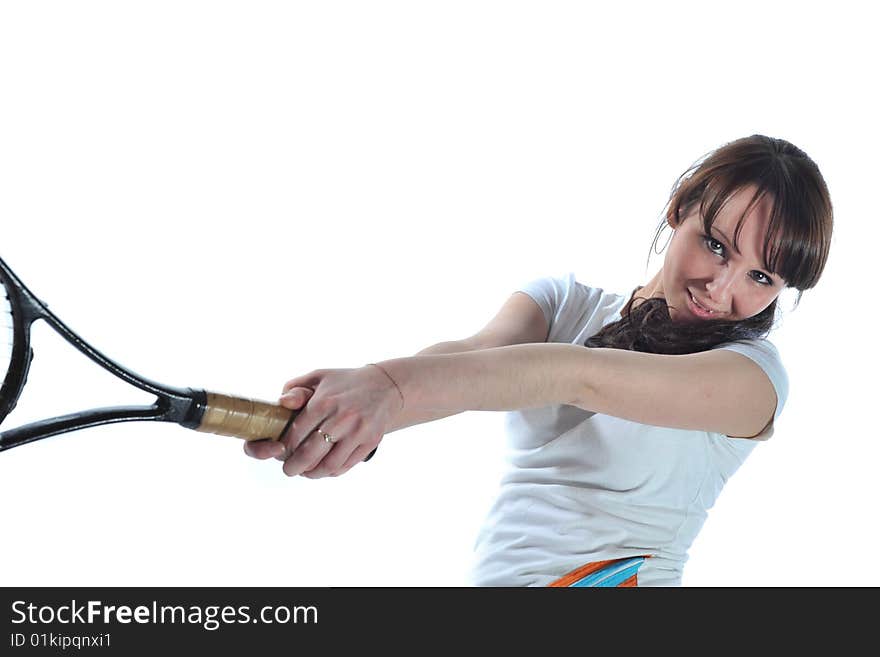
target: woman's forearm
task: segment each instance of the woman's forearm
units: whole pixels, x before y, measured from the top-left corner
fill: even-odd
[[[386,434],[405,428],[458,414],[461,411],[439,410],[427,410],[406,406],[395,420],[393,425]],[[417,356],[459,353],[473,350],[470,344],[463,341],[447,341],[432,345],[418,352]]]
[[[582,399],[587,349],[579,345],[560,343],[528,343],[452,354],[426,355],[392,359],[380,362],[401,389],[404,400],[403,412],[434,411],[445,411],[451,414],[468,410],[505,411],[559,404],[575,404]]]

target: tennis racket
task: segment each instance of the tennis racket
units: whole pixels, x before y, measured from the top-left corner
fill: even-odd
[[[132,421],[151,421],[174,422],[193,430],[241,438],[248,441],[264,439],[278,440],[284,436],[292,421],[300,411],[263,401],[226,395],[199,389],[175,387],[158,383],[138,375],[107,357],[84,341],[48,309],[47,305],[32,294],[5,262],[0,258],[0,279],[4,293],[0,303],[0,316],[5,322],[0,332],[5,332],[6,340],[0,335],[0,368],[6,368],[0,395],[0,426],[15,407],[24,388],[34,352],[31,346],[31,325],[38,320],[43,320],[72,345],[103,368],[129,384],[156,396],[155,402],[148,406],[123,406],[95,408],[40,420],[0,432],[0,452],[55,435],[100,425]],[[369,460],[375,453],[375,448],[364,460]]]

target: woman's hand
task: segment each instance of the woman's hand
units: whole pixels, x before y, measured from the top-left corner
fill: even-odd
[[[280,446],[266,450],[266,457],[284,458],[283,472],[289,476],[302,475],[311,478],[341,475],[365,459],[379,443],[403,407],[403,400],[396,386],[378,366],[368,365],[357,369],[332,369],[316,370],[303,376],[292,379],[285,384],[279,403],[289,409],[302,409],[294,419],[288,432],[280,441]],[[287,451],[281,454],[281,446]]]

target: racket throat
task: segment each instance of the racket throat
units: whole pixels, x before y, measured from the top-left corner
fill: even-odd
[[[195,389],[189,389],[190,396],[186,398],[177,398],[168,400],[169,410],[168,408],[169,415],[174,416],[173,420],[185,427],[191,429],[197,429],[201,423],[207,406],[207,396],[205,390]]]

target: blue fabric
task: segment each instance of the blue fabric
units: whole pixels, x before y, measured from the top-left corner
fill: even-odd
[[[644,557],[636,557],[628,559],[623,559],[607,565],[600,569],[571,584],[570,587],[616,587],[636,573],[644,562]]]

